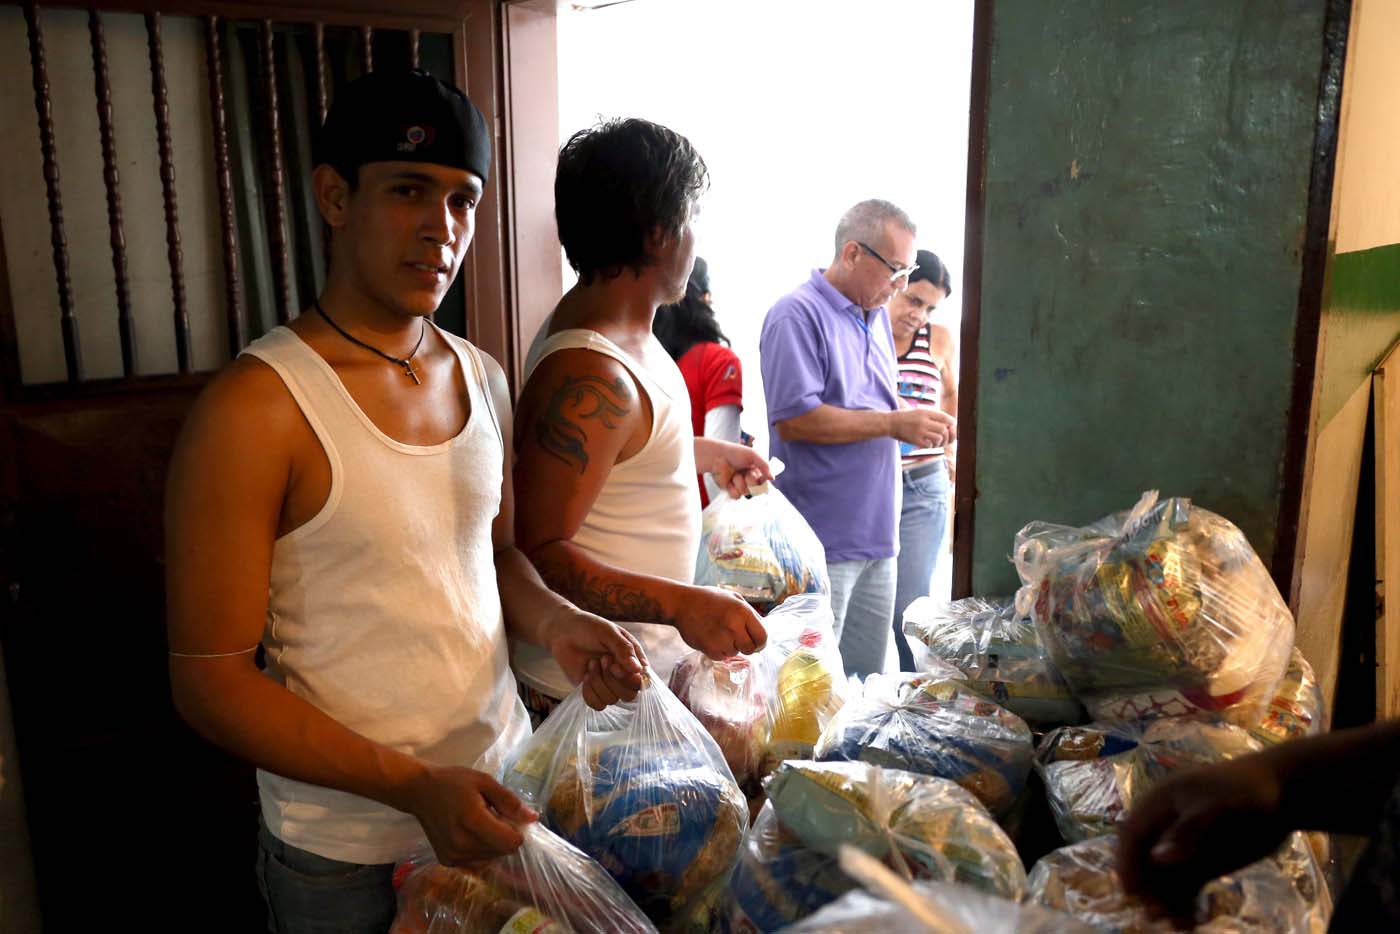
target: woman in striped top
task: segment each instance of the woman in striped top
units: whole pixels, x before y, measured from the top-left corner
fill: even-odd
[[[902,503],[899,527],[900,544],[893,623],[894,640],[902,671],[914,671],[914,659],[903,631],[903,614],[908,605],[921,596],[928,595],[950,516],[954,453],[948,448],[917,448],[901,441]],[[956,417],[957,393],[953,343],[949,329],[929,321],[934,310],[952,291],[950,273],[933,252],[918,250],[916,271],[910,275],[907,288],[890,299],[889,312],[898,365],[898,391],[903,405],[938,408]]]

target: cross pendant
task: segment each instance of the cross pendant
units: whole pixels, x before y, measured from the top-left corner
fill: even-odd
[[[407,375],[411,377],[416,385],[421,385],[421,381],[418,376],[410,361],[404,360],[402,365]]]

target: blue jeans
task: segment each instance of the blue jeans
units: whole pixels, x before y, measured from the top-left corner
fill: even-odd
[[[911,479],[907,471],[903,478],[903,497],[899,528],[900,547],[893,616],[893,631],[901,671],[915,671],[914,658],[903,629],[903,616],[906,609],[915,599],[929,594],[933,574],[943,547],[950,509],[951,489],[946,461],[941,459],[910,469],[918,475]]]
[[[286,844],[271,833],[260,821],[258,854],[256,868],[258,884],[269,913],[268,931],[274,934],[385,934],[392,924],[396,911],[396,900],[392,882],[394,864],[361,865],[325,858]]]
[[[895,591],[895,558],[832,562],[828,567],[831,586],[831,602],[835,623],[835,631],[847,675],[856,675],[863,678],[870,673],[883,671]]]

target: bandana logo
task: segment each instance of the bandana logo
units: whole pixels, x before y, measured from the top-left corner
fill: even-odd
[[[418,125],[413,125],[404,128],[404,141],[398,143],[396,147],[397,151],[409,153],[415,152],[421,145],[430,145],[435,137],[435,130],[432,126]]]

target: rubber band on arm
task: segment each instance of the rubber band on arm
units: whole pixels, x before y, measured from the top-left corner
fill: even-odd
[[[197,659],[206,658],[218,658],[238,656],[254,652],[258,649],[261,643],[258,643],[249,648],[232,652],[210,653],[187,653],[168,650],[168,654],[172,657],[183,658],[193,658]]]

